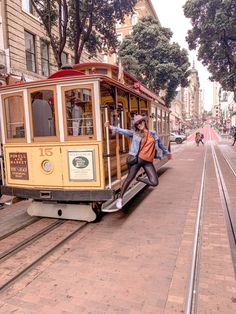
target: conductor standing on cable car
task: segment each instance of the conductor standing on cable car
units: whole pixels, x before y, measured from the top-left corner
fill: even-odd
[[[105,127],[109,127],[113,134],[118,133],[132,138],[132,141],[129,152],[129,156],[127,160],[127,163],[129,167],[129,171],[127,176],[121,188],[120,196],[117,200],[116,205],[117,209],[121,209],[123,205],[123,197],[129,186],[131,182],[135,177],[141,167],[144,169],[147,175],[147,178],[138,177],[137,180],[151,186],[157,186],[159,182],[157,173],[153,164],[154,157],[155,158],[160,160],[159,149],[163,150],[164,155],[168,155],[169,151],[164,147],[159,138],[156,131],[151,131],[148,129],[145,117],[137,114],[134,118],[133,130],[122,129],[118,127],[112,126],[107,122],[105,123]]]

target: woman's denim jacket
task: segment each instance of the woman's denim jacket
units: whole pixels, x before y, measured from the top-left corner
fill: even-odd
[[[113,135],[117,133],[132,138],[132,142],[130,147],[129,154],[134,155],[134,156],[138,155],[139,150],[141,141],[142,139],[141,135],[133,130],[130,130],[112,126],[112,133]],[[161,159],[160,154],[160,149],[162,150],[164,155],[170,154],[169,153],[169,152],[163,145],[160,140],[156,131],[148,131],[153,135],[155,142],[155,154],[154,158],[157,159]]]

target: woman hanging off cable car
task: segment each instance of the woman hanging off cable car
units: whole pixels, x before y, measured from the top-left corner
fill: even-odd
[[[123,205],[123,197],[130,184],[137,174],[141,167],[143,168],[147,176],[147,178],[142,175],[137,177],[136,180],[144,183],[149,186],[157,186],[159,182],[157,173],[153,163],[154,158],[160,159],[159,150],[160,149],[163,151],[164,155],[169,155],[169,151],[163,146],[156,132],[151,131],[148,129],[145,117],[140,115],[137,115],[134,117],[133,130],[128,130],[112,126],[106,121],[105,126],[112,130],[113,134],[118,133],[132,138],[132,142],[127,160],[127,163],[129,167],[129,171],[127,176],[121,188],[120,195],[116,202],[117,209],[121,209]]]

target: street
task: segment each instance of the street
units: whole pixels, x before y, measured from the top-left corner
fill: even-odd
[[[198,313],[236,313],[235,297],[236,287],[232,261],[235,251],[235,244],[232,252],[231,242],[218,188],[211,149],[213,145],[219,160],[232,207],[235,215],[236,202],[235,191],[236,183],[231,171],[222,157],[227,155],[231,162],[232,167],[236,170],[235,157],[235,147],[230,146],[231,142],[222,140],[211,127],[199,130],[204,133],[205,144],[197,147],[193,140],[194,134],[189,137],[187,141],[180,145],[172,144],[173,159],[159,170],[160,184],[157,188],[146,188],[141,192],[119,212],[105,215],[100,223],[87,225],[84,229],[28,271],[9,286],[1,290],[0,313],[9,313],[13,311],[24,313],[162,313],[180,312],[185,308],[191,260],[191,254],[195,229],[204,157],[206,153],[206,175],[204,191],[204,204],[199,251],[195,305]],[[10,225],[12,219],[17,220],[17,211],[26,209],[27,204],[21,202],[6,208],[0,212],[1,223]],[[2,268],[1,273],[12,267],[10,261]]]

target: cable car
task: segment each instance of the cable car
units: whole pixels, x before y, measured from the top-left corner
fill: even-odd
[[[135,115],[141,114],[147,117],[149,128],[157,130],[163,144],[169,148],[169,119],[170,111],[161,98],[126,72],[120,74],[118,66],[101,63],[86,63],[75,65],[71,68],[60,70],[45,80],[21,83],[0,87],[0,103],[2,150],[2,194],[33,200],[28,209],[28,213],[33,216],[37,216],[81,220],[90,222],[99,220],[103,212],[108,212],[114,209],[116,197],[127,174],[126,159],[129,151],[130,139],[118,134],[113,136],[104,126],[107,120],[113,125],[130,129]],[[134,180],[124,197],[124,204],[143,188],[144,184]],[[167,156],[154,163],[156,170],[167,162]]]

